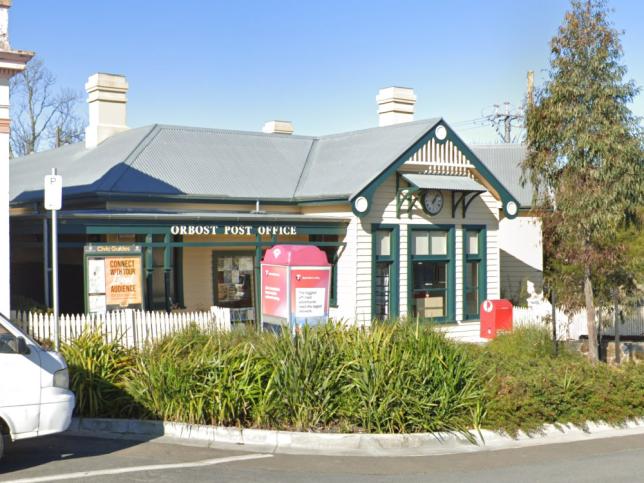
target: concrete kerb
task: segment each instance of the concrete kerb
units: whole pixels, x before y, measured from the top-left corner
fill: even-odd
[[[584,429],[568,425],[546,425],[538,435],[519,433],[516,438],[486,430],[473,433],[476,445],[469,441],[463,435],[448,433],[387,434],[343,433],[319,433],[221,427],[152,421],[113,419],[74,418],[68,431],[71,435],[142,441],[153,441],[214,448],[290,454],[298,454],[368,456],[414,456],[467,453],[571,442],[640,434],[644,434],[644,419],[634,420],[617,427],[602,423],[588,423]]]

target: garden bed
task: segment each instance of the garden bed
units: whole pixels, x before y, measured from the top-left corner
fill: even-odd
[[[588,362],[583,356],[568,350],[554,357],[546,330],[523,328],[480,347],[453,342],[428,326],[401,323],[377,325],[368,330],[330,325],[316,330],[308,330],[296,339],[252,332],[205,333],[193,327],[139,351],[126,350],[117,343],[105,344],[99,334],[88,333],[62,349],[70,367],[72,388],[77,396],[77,415],[88,417],[134,418],[232,427],[324,432],[403,433],[455,432],[471,436],[470,430],[487,429],[515,434],[520,430],[536,432],[546,424],[585,424],[589,421],[603,421],[614,424],[644,416],[644,366],[629,364],[617,368]]]

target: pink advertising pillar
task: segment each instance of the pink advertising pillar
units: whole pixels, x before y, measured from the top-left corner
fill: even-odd
[[[329,315],[329,303],[331,280],[331,267],[324,252],[317,247],[308,245],[276,245],[267,251],[261,263],[261,316],[263,330],[279,331],[287,327],[292,333],[297,333],[303,325],[317,325],[327,322]]]

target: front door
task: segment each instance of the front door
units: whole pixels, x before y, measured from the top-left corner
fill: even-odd
[[[36,432],[38,428],[40,413],[41,379],[41,370],[39,353],[32,348],[29,354],[25,355],[16,353],[15,350],[17,346],[15,342],[17,334],[15,330],[11,330],[0,317],[0,414],[4,414],[14,425],[13,429],[16,434]]]
[[[248,252],[228,252],[222,251],[213,253],[214,277],[214,305],[231,309],[231,323],[255,323],[255,288],[254,253]]]

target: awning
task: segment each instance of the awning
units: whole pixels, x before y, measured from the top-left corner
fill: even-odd
[[[473,179],[465,176],[443,175],[415,174],[402,174],[403,179],[415,186],[421,189],[439,189],[457,191],[480,192],[485,192],[488,190],[485,187]]]

